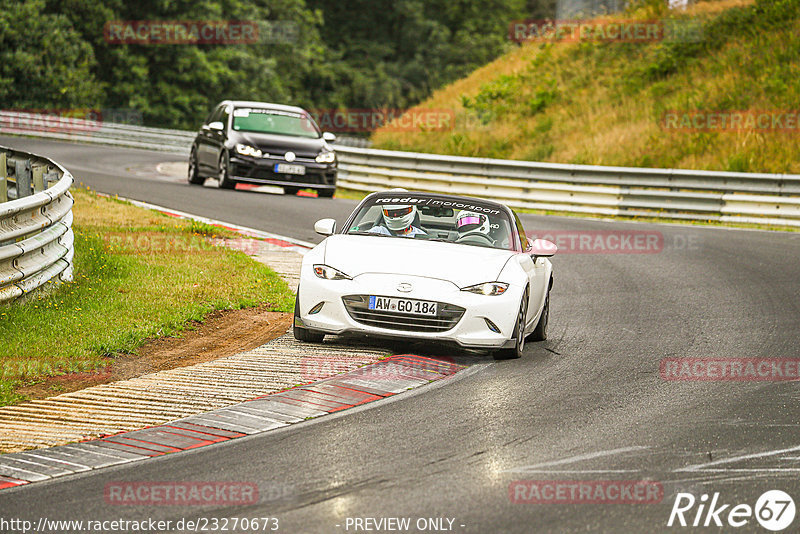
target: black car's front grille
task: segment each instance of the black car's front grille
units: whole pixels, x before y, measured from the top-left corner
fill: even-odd
[[[398,313],[384,310],[369,310],[369,295],[351,295],[342,297],[343,302],[351,318],[360,323],[370,326],[408,332],[428,332],[433,333],[444,332],[455,327],[465,312],[464,308],[441,302],[437,302],[437,316]]]
[[[272,167],[248,164],[244,163],[231,163],[231,175],[237,178],[249,179],[255,181],[268,181],[295,182],[325,185],[334,185],[336,180],[336,170],[329,170],[315,169],[310,167],[306,167],[306,175],[294,175],[275,173]]]

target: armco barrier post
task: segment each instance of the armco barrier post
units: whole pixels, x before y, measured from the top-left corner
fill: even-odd
[[[7,154],[0,152],[0,203],[6,202],[8,201],[7,186]]]
[[[23,160],[17,160],[15,167],[15,177],[17,194],[17,198],[21,198],[29,196],[32,194],[32,182],[31,161],[27,159]]]
[[[60,178],[59,174],[55,171],[51,171],[44,174],[45,188],[49,188],[53,183],[57,182]]]
[[[36,193],[43,191],[47,188],[44,183],[44,168],[40,165],[36,165],[32,167],[33,185],[33,192]]]

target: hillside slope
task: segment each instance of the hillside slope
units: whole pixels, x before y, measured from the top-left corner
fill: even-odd
[[[700,2],[686,13],[669,13],[658,1],[616,20],[678,20],[702,26],[701,38],[638,42],[535,42],[526,44],[436,93],[418,107],[453,111],[456,117],[455,128],[442,131],[398,131],[390,125],[372,134],[378,148],[566,163],[743,171],[800,173],[800,121],[795,120],[800,109],[800,0],[725,0]],[[730,111],[744,120],[739,128],[721,128],[710,121],[723,121]],[[771,119],[758,123],[758,114],[766,112]],[[672,113],[677,112],[678,122],[668,120]],[[692,128],[699,124],[712,128]]]

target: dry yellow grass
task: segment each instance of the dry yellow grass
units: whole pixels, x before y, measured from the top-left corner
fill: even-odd
[[[685,11],[689,15],[693,15],[695,16],[713,14],[717,14],[727,9],[752,5],[755,0],[708,0],[689,5]]]

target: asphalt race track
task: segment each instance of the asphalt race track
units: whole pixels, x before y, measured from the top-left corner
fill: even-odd
[[[695,226],[660,225],[524,215],[526,230],[565,236],[588,235],[594,246],[575,253],[565,250],[554,257],[555,277],[548,341],[528,344],[522,360],[498,362],[484,356],[452,354],[454,360],[474,365],[451,380],[336,415],[194,451],[1,491],[0,506],[3,517],[94,520],[113,519],[250,518],[277,517],[281,532],[358,532],[354,518],[410,518],[413,533],[420,518],[445,518],[439,528],[455,532],[629,532],[696,531],[690,527],[666,526],[678,492],[714,496],[728,506],[719,516],[727,532],[766,532],[752,516],[742,528],[729,527],[727,514],[738,503],[753,507],[765,490],[784,490],[800,505],[800,394],[797,381],[675,381],[662,378],[659,367],[665,358],[800,358],[800,233],[776,233]],[[93,189],[309,241],[319,242],[311,226],[316,219],[332,215],[341,223],[356,201],[307,198],[200,187],[158,177],[154,165],[176,157],[146,151],[3,137],[0,144],[47,155],[66,166],[77,179]],[[114,506],[104,502],[105,484],[128,481],[238,481],[258,484],[260,501],[243,506]],[[514,503],[509,489],[515,481],[640,481],[656,481],[664,491],[659,503]],[[639,232],[659,238],[655,249],[610,253],[596,245],[598,239],[609,245]],[[691,524],[698,510],[697,504],[684,515]],[[785,531],[797,533],[800,517]],[[419,523],[429,532],[439,523]],[[406,349],[425,354],[425,346]],[[718,532],[713,525],[695,530]]]

